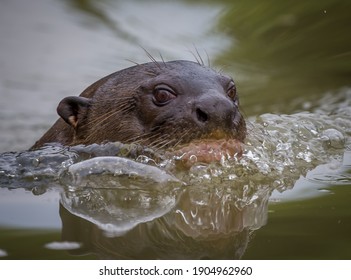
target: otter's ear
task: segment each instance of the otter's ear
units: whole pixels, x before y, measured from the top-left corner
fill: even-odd
[[[74,128],[76,128],[78,123],[78,115],[83,112],[83,110],[90,106],[91,104],[91,99],[86,98],[77,96],[70,96],[72,97],[67,97],[62,100],[59,104],[57,108],[57,112],[65,122],[72,126]]]

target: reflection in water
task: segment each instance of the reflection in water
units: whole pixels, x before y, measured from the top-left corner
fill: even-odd
[[[74,214],[65,208],[71,208],[64,196],[60,208],[60,213],[63,225],[62,232],[62,239],[66,241],[75,241],[83,244],[81,248],[71,252],[79,254],[94,253],[100,258],[107,259],[117,258],[150,259],[197,259],[208,258],[213,259],[240,258],[244,252],[249,240],[249,235],[252,230],[250,226],[259,227],[264,223],[267,214],[266,203],[252,207],[246,207],[240,210],[234,205],[233,201],[227,200],[229,194],[223,196],[219,194],[207,193],[210,198],[205,202],[188,190],[179,196],[180,204],[176,205],[171,201],[168,205],[171,211],[160,217],[150,215],[151,221],[144,220],[141,214],[146,207],[142,205],[135,205],[122,208],[122,212],[118,219],[128,219],[131,212],[138,214],[139,223],[123,235],[111,236],[110,231],[101,229],[101,220],[95,224],[91,222],[91,217],[96,218],[105,208],[96,207],[89,212]],[[121,197],[133,200],[136,195],[133,191],[116,191],[112,192],[107,190],[100,190],[96,192],[91,191],[89,195],[89,202],[95,205],[97,201],[102,200],[114,206],[120,204]],[[116,222],[116,217],[112,215],[104,215],[105,226]],[[143,198],[147,197],[153,201],[159,199],[144,193]],[[255,217],[255,212],[259,212],[259,217]],[[250,221],[253,225],[248,224]]]
[[[251,231],[260,227],[265,223],[267,215],[267,205],[269,194],[269,188],[263,188],[253,196],[248,193],[244,195],[251,196],[250,201],[243,202],[241,189],[234,190],[231,181],[214,186],[197,184],[185,187],[181,182],[160,169],[129,160],[116,157],[98,157],[93,159],[74,164],[68,168],[69,178],[74,180],[63,179],[69,185],[61,195],[60,213],[63,224],[63,240],[76,242],[84,244],[77,253],[95,253],[102,258],[170,258],[183,259],[216,258],[240,258],[245,250]]]
[[[67,191],[61,196],[62,203],[69,211],[90,221],[97,225],[111,236],[118,236],[122,235],[139,224],[147,222],[162,216],[171,210],[177,202],[179,194],[181,190],[182,183],[174,177],[159,168],[147,165],[123,158],[117,157],[97,157],[73,165],[68,168],[68,178],[63,179],[69,187]]]
[[[67,4],[76,9],[78,12],[87,14],[92,18],[90,19],[95,19],[98,23],[102,23],[108,29],[112,31],[115,36],[120,37],[131,42],[135,44],[140,44],[138,38],[133,36],[121,28],[118,22],[109,17],[108,12],[108,8],[103,9],[98,6],[104,4],[110,4],[106,1],[102,1],[96,2],[98,1],[84,0],[66,0]],[[118,8],[118,2],[117,4],[117,10]],[[91,21],[88,22],[91,24]]]
[[[262,186],[253,194],[248,186],[243,188],[238,185],[236,189],[231,180],[214,185],[209,181],[202,184],[194,184],[184,187],[174,178],[165,174],[163,170],[131,161],[115,157],[105,158],[98,157],[72,166],[67,170],[72,174],[71,178],[84,177],[86,184],[81,188],[81,179],[72,181],[65,181],[70,185],[61,196],[60,212],[63,223],[63,240],[79,242],[89,247],[86,252],[94,253],[103,258],[172,258],[180,259],[219,258],[240,258],[244,252],[248,242],[250,232],[261,227],[266,222],[268,200],[270,192],[270,188]],[[127,168],[123,169],[118,167],[121,160]],[[97,172],[96,167],[97,162],[99,167]],[[79,253],[84,249],[80,248]]]
[[[229,43],[228,38],[219,33],[213,31],[213,27],[223,7],[220,3],[188,3],[181,1],[110,1],[72,0],[65,0],[64,2],[70,11],[75,11],[80,21],[84,23],[89,30],[93,25],[94,28],[101,27],[102,30],[110,32],[114,39],[120,41],[119,44],[126,44],[127,49],[125,52],[127,56],[121,59],[132,59],[138,62],[135,58],[145,59],[142,50],[144,48],[151,52],[175,59],[186,59],[185,55],[191,58],[195,55],[188,55],[194,50],[194,46],[198,46],[211,56],[221,52]],[[121,47],[117,46],[116,52],[121,52]],[[135,48],[136,52],[132,54],[130,48]]]
[[[218,29],[225,32],[233,39],[235,46],[224,51],[216,60],[221,65],[230,65],[231,71],[237,75],[237,80],[245,96],[242,103],[250,115],[259,114],[263,112],[275,112],[291,113],[297,110],[302,110],[300,103],[308,101],[312,102],[327,91],[350,85],[351,67],[351,41],[348,28],[350,19],[351,2],[347,0],[326,0],[322,2],[299,1],[288,1],[270,0],[266,1],[248,0],[224,1],[228,4],[228,8],[221,18]]]

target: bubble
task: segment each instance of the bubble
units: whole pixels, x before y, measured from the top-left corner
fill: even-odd
[[[311,163],[313,155],[312,153],[307,151],[308,152],[299,152],[296,157],[297,159],[301,159],[309,163],[310,161]]]
[[[196,155],[191,155],[189,158],[189,162],[192,163],[192,164],[197,162],[197,158]]]
[[[40,163],[40,159],[38,158],[36,158],[32,160],[32,162],[33,166],[38,167]]]
[[[343,134],[339,131],[335,129],[331,128],[324,131],[323,132],[320,139],[323,141],[325,147],[329,147],[337,149],[343,149],[345,146],[345,138]]]
[[[282,186],[282,182],[279,180],[275,180],[272,185],[273,185],[274,188],[277,189]]]
[[[66,169],[67,168],[73,164],[74,164],[74,160],[73,159],[69,159],[67,160],[62,162],[61,164],[62,168]]]

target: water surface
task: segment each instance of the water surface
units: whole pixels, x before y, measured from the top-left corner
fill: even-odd
[[[233,258],[258,259],[350,259],[351,241],[349,237],[351,221],[350,198],[350,137],[351,133],[350,56],[351,43],[347,28],[350,4],[346,1],[323,1],[319,3],[266,1],[218,1],[214,2],[160,1],[30,1],[15,0],[1,4],[0,15],[1,50],[0,57],[0,186],[0,257],[14,259],[119,258]],[[242,108],[248,120],[249,133],[243,157],[224,159],[221,163],[208,165],[197,164],[187,171],[174,169],[178,160],[115,143],[104,146],[78,147],[69,148],[51,145],[37,151],[26,151],[57,118],[55,107],[64,96],[79,94],[86,86],[103,76],[134,64],[129,61],[146,62],[148,58],[141,46],[158,58],[195,60],[193,53],[199,53],[207,64],[207,55],[212,66],[233,75],[239,90]],[[99,156],[119,156],[112,159]]]

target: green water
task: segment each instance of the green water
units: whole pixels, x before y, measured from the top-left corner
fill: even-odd
[[[350,252],[351,246],[350,242],[351,220],[350,200],[351,196],[350,186],[342,186],[328,188],[332,193],[324,196],[302,201],[287,202],[283,204],[270,204],[269,220],[267,225],[256,232],[248,249],[244,257],[246,259],[350,259],[351,255]]]
[[[274,0],[264,1],[248,0],[250,1],[225,1],[229,8],[220,18],[217,30],[224,32],[234,38],[232,47],[223,52],[217,59],[220,65],[227,65],[230,70],[237,74],[242,93],[245,97],[242,104],[249,115],[265,112],[289,113],[300,109],[303,102],[313,102],[326,92],[350,85],[351,40],[348,34],[349,12],[351,8],[351,3],[347,1],[329,0],[315,2],[297,1],[286,1],[282,2]]]
[[[0,152],[26,150],[57,119],[55,108],[60,99],[69,95],[77,95],[87,86],[101,77],[117,70],[132,65],[127,59],[143,62],[148,60],[140,45],[158,57],[160,52],[165,59],[194,59],[189,50],[196,54],[196,48],[204,61],[207,62],[207,52],[212,66],[234,76],[240,96],[242,109],[248,118],[266,113],[281,114],[328,109],[327,96],[333,96],[348,91],[351,85],[351,39],[349,32],[351,2],[346,0],[298,1],[259,0],[239,1],[153,1],[111,1],[51,1],[49,5],[43,1],[37,0],[26,10],[26,1],[19,0],[1,4],[4,8],[0,9],[0,36],[8,39],[1,42],[0,85],[0,140]],[[268,216],[266,224],[250,233],[243,259],[351,259],[351,210],[350,145],[351,127],[345,125],[344,135],[346,142],[338,161],[344,161],[343,170],[336,180],[327,180],[328,176],[323,177],[319,185],[314,181],[305,180],[302,184],[302,193],[290,195],[287,190],[279,195],[279,199],[272,198],[268,206]],[[42,186],[44,194],[40,195],[40,188],[31,191],[11,190],[17,186],[1,185],[0,240],[0,249],[6,251],[5,259],[88,259],[97,257],[90,249],[80,252],[48,249],[45,245],[62,240],[62,227],[59,212],[59,191],[51,186]],[[75,238],[88,245],[103,234],[85,221],[72,219],[72,229],[82,230]],[[342,103],[347,95],[340,94],[340,100],[332,100]],[[148,258],[148,253],[140,253],[140,258]],[[87,239],[89,232],[97,234]],[[350,107],[342,109],[351,112]],[[106,249],[110,245],[107,238]]]

